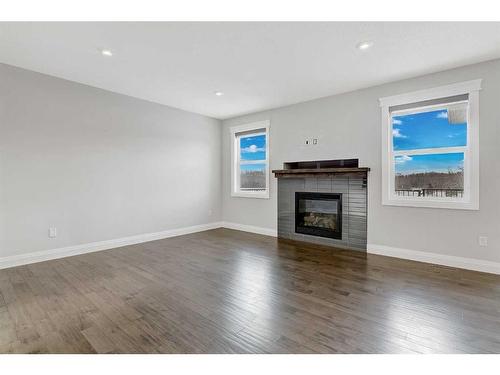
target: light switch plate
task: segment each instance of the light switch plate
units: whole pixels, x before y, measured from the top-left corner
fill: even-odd
[[[48,233],[49,238],[56,238],[57,236],[57,228],[53,227],[50,227]]]
[[[488,237],[484,236],[479,236],[479,241],[478,239],[479,245],[484,247],[488,246]]]

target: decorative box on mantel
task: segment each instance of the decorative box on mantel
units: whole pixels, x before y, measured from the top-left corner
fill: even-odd
[[[367,235],[367,176],[370,168],[359,168],[358,159],[306,161],[284,163],[283,170],[272,170],[278,180],[278,237],[282,238],[315,243],[337,247],[366,251]]]

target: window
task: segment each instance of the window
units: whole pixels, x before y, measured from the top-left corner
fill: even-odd
[[[479,124],[478,116],[479,94],[481,79],[417,92],[380,99],[382,110],[382,204],[389,205],[470,209],[478,209],[479,203],[479,153],[478,146]]]
[[[230,128],[231,135],[232,147],[231,153],[232,157],[232,171],[231,175],[232,191],[232,196],[242,197],[265,198],[269,198],[269,121],[263,121]]]

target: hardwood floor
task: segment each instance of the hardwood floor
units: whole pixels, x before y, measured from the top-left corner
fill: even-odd
[[[431,265],[356,252],[283,241],[274,238],[225,229],[205,232],[36,264],[0,270],[0,352],[47,353],[354,353],[500,353],[500,276]]]

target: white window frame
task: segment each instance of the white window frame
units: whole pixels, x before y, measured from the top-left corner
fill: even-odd
[[[269,199],[270,195],[270,189],[269,150],[269,136],[270,120],[265,120],[232,127],[230,128],[231,156],[231,196],[236,197]],[[265,134],[266,138],[266,157],[265,161],[266,169],[265,173],[266,183],[266,189],[262,191],[240,191],[240,143],[238,133],[256,131],[255,134]],[[246,164],[250,164],[253,162],[246,162]],[[259,165],[262,161],[258,161]]]
[[[437,208],[479,210],[479,92],[481,88],[481,79],[468,81],[394,96],[380,98],[382,129],[382,205]],[[463,147],[456,147],[395,151],[393,149],[392,118],[390,111],[390,107],[456,96],[468,93],[467,145]],[[441,153],[464,152],[464,194],[462,198],[415,197],[407,196],[396,196],[394,186],[395,180],[394,157],[400,155],[412,155],[435,154],[437,150]],[[424,108],[431,108],[431,105]]]

